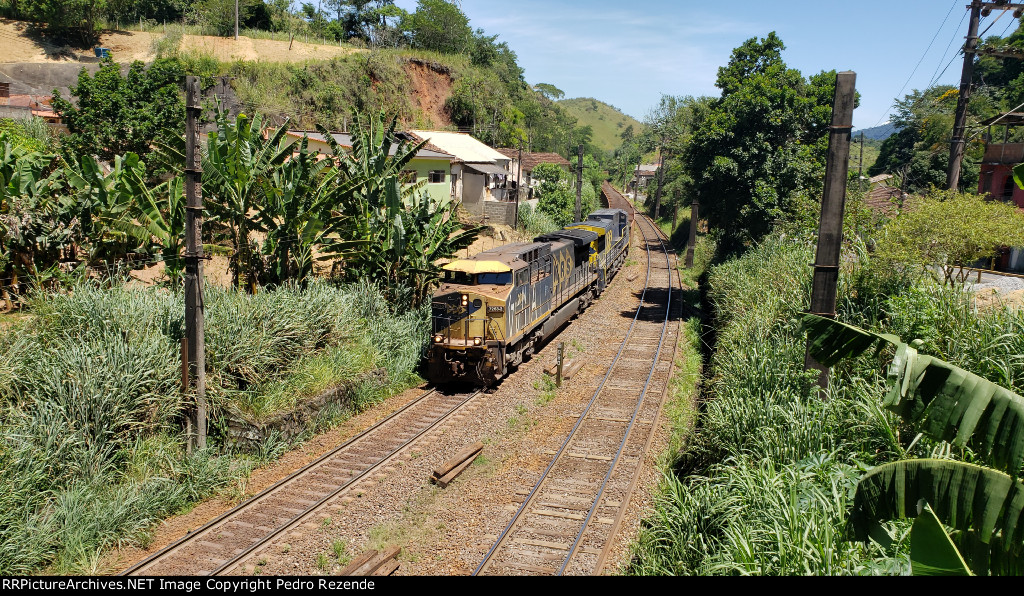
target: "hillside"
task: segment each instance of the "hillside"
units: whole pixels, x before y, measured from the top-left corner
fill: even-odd
[[[593,130],[593,144],[607,151],[612,151],[621,145],[620,133],[627,127],[631,125],[638,131],[642,124],[634,118],[624,114],[615,108],[601,101],[591,98],[575,98],[558,101],[558,105],[578,120],[578,126],[591,126]]]
[[[878,126],[862,129],[855,129],[853,132],[854,137],[858,137],[863,132],[866,139],[871,140],[876,140],[880,141],[884,140],[896,132],[895,126],[891,123],[886,123]]]
[[[101,34],[99,45],[110,49],[113,56],[118,62],[129,62],[134,60],[151,61],[156,57],[156,48],[161,47],[165,52],[175,49],[196,52],[224,61],[243,60],[265,62],[297,62],[312,59],[325,59],[361,51],[351,47],[332,44],[307,44],[298,39],[291,44],[287,40],[257,39],[242,36],[236,41],[232,38],[192,35],[184,35],[181,26],[169,25],[166,33],[120,30]],[[96,62],[92,51],[66,46],[55,46],[34,33],[27,23],[0,19],[0,44],[4,48],[0,55],[0,63],[31,63]]]

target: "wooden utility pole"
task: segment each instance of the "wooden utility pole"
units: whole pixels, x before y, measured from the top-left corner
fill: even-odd
[[[577,182],[575,210],[574,214],[575,218],[573,221],[578,222],[582,220],[582,205],[581,201],[582,185],[583,163],[583,146],[581,143],[578,147]]]
[[[814,269],[812,292],[809,312],[826,317],[835,317],[836,293],[838,281],[846,187],[849,164],[849,154],[854,104],[856,73],[848,71],[838,73],[834,101],[832,123],[830,130],[824,193],[822,202],[817,251]],[[823,390],[827,388],[829,379],[828,370],[811,356],[808,350],[805,356],[805,370],[819,370],[819,385]]]
[[[201,114],[200,99],[200,85],[198,77],[188,76],[186,80],[186,152],[185,181],[186,204],[185,291],[185,327],[187,342],[187,354],[194,368],[196,407],[192,415],[195,435],[190,437],[190,444],[199,449],[206,448],[207,419],[207,406],[205,396],[205,355],[204,332],[203,269],[202,226],[203,208],[201,181],[202,170],[201,162],[199,118]]]
[[[956,190],[959,184],[960,175],[965,143],[965,134],[968,103],[971,93],[971,85],[973,76],[975,55],[978,44],[978,32],[983,2],[979,0],[972,0],[970,7],[971,11],[967,40],[964,49],[964,62],[953,130],[952,134],[947,179],[947,189]]]
[[[685,268],[692,268],[693,266],[697,228],[699,216],[699,201],[694,199],[691,204],[691,213],[686,255],[685,256]]]

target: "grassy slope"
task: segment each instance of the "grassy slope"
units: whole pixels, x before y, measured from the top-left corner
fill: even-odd
[[[594,132],[593,142],[606,151],[612,151],[621,144],[620,134],[628,125],[633,125],[635,131],[639,131],[642,123],[611,106],[598,100],[590,98],[576,98],[562,100],[557,103],[578,120],[578,126],[591,125]]]

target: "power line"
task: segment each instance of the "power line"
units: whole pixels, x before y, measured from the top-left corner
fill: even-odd
[[[940,74],[939,69],[946,55],[958,36],[960,28],[967,16],[966,11],[953,34],[951,39],[937,65],[932,77],[929,82],[928,87],[934,85],[953,61],[960,55],[960,51],[957,51],[951,61],[943,68]]]
[[[942,22],[919,60],[911,73],[895,97],[895,102],[900,97],[910,82],[930,50],[952,12],[959,2],[961,0],[954,0],[953,4],[950,8]],[[878,126],[885,117],[884,114],[874,126]]]

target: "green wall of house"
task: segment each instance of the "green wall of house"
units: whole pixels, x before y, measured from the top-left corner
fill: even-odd
[[[450,161],[441,159],[427,159],[416,157],[409,164],[407,170],[416,170],[416,181],[428,180],[424,188],[434,201],[442,201],[451,198],[451,172]],[[444,171],[444,178],[443,182],[435,183],[429,183],[429,174],[432,171]]]

